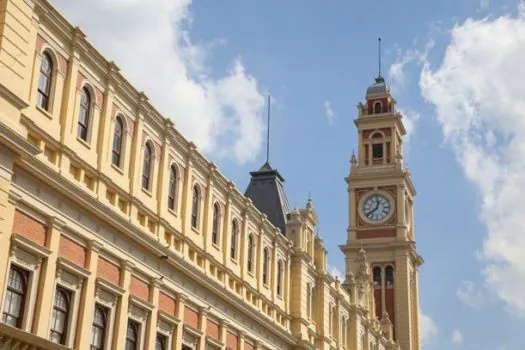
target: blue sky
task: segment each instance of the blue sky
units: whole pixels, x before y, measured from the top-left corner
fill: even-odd
[[[200,1],[181,0],[177,6],[165,0],[152,0],[152,10],[139,9],[140,1],[99,0],[73,4],[65,0],[54,1],[73,22],[78,23],[101,51],[119,64],[124,74],[149,95],[162,111],[173,117],[176,123],[244,192],[249,180],[249,173],[265,163],[265,94],[273,95],[270,162],[284,177],[291,206],[304,206],[310,191],[320,219],[319,229],[329,253],[329,264],[343,271],[343,258],[337,246],[346,240],[347,214],[347,191],[344,177],[348,175],[350,155],[357,144],[355,127],[356,107],[377,74],[377,37],[383,38],[383,71],[412,127],[406,157],[417,189],[415,220],[417,247],[426,262],[420,269],[420,301],[425,350],[449,348],[491,350],[525,348],[523,313],[525,309],[525,262],[520,254],[525,243],[518,233],[524,228],[519,216],[525,205],[516,203],[525,190],[521,175],[525,167],[525,147],[515,135],[524,130],[522,102],[517,102],[523,94],[521,65],[525,56],[525,21],[516,1],[501,0],[393,1],[244,0]],[[96,12],[99,17],[118,13],[121,26],[99,23],[82,14]],[[132,46],[138,47],[139,54],[130,56],[117,49]],[[511,100],[517,108],[503,108]]]

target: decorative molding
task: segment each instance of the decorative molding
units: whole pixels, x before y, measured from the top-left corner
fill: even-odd
[[[16,250],[19,248],[41,259],[46,258],[51,254],[50,250],[38,244],[19,234],[13,233],[11,237],[11,243],[12,241],[11,250],[11,255],[15,254]]]
[[[60,268],[56,270],[58,271],[63,270],[76,276],[82,279],[88,279],[92,272],[79,266],[61,257],[57,257],[57,266]]]
[[[150,303],[132,295],[129,296],[129,301],[130,305],[133,305],[137,307],[148,311],[152,311],[155,307],[154,305]]]
[[[96,280],[96,286],[102,290],[106,291],[117,296],[122,296],[126,291],[126,290],[109,282],[104,279],[97,277]]]

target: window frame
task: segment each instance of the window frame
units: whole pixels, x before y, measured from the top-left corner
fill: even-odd
[[[55,61],[49,51],[47,49],[42,51],[38,76],[37,87],[37,98],[36,105],[47,112],[51,112],[53,93],[53,89],[55,78]],[[47,85],[44,92],[41,88],[41,79],[44,75],[47,79]],[[44,58],[46,58],[49,63],[49,71],[45,72],[43,69]],[[45,102],[46,103],[42,104],[42,98],[45,98]]]
[[[15,264],[10,264],[8,271],[6,289],[5,294],[3,299],[2,316],[1,322],[12,326],[21,330],[24,319],[26,306],[26,302],[28,294],[29,281],[30,271],[27,270],[20,267]],[[7,298],[10,292],[21,296],[21,300],[17,318],[16,325],[12,325],[6,322],[7,318],[6,316],[13,316],[13,315],[6,313],[5,309],[7,305]],[[23,290],[21,294],[16,291],[15,288],[10,285],[11,279],[11,272],[12,270],[20,274],[22,280],[23,286],[22,285]]]
[[[255,241],[253,233],[249,233],[247,243],[248,244],[247,251],[247,269],[248,273],[253,274],[254,264]]]
[[[144,150],[142,153],[142,172],[141,176],[142,182],[141,186],[143,190],[151,192],[152,188],[153,170],[154,150],[150,141],[148,140],[144,145]],[[146,152],[150,153],[146,158],[147,153]]]
[[[80,96],[78,117],[77,124],[77,138],[85,142],[89,143],[90,135],[90,129],[93,111],[94,95],[85,84],[80,90]],[[86,97],[85,104],[83,99],[85,95]],[[85,116],[83,122],[81,116]]]
[[[130,326],[135,329],[135,337],[136,335],[135,343],[133,348],[129,350],[141,350],[140,342],[141,340],[141,332],[142,324],[139,322],[131,318],[128,318],[126,331],[125,344],[125,350],[128,350],[128,342],[131,339],[127,336],[129,336]]]
[[[57,344],[65,346],[67,341],[69,331],[71,327],[70,322],[72,310],[73,292],[66,288],[58,284],[55,286],[55,290],[53,300],[53,304],[51,312],[51,320],[49,330],[49,340]],[[64,317],[64,322],[63,329],[59,330],[54,328],[58,320],[54,317],[60,312]],[[62,293],[65,297],[65,301],[66,305],[64,309],[62,306],[57,305],[57,296]],[[55,334],[59,335],[59,340],[60,341],[56,342],[52,339]],[[61,331],[63,333],[58,333]]]
[[[95,300],[95,305],[93,313],[93,317],[91,331],[90,346],[90,350],[102,350],[106,348],[107,334],[108,324],[110,313],[110,309],[107,307],[96,301]],[[100,347],[93,344],[94,334],[95,329],[100,330],[101,332],[101,336],[100,338],[102,342]],[[104,324],[100,325],[95,323],[97,312],[97,310],[101,310],[104,320]]]
[[[215,202],[213,206],[212,225],[211,243],[219,247],[220,243],[220,232],[221,210],[220,206],[218,202]]]
[[[200,204],[200,196],[201,198],[200,187],[196,184],[195,183],[192,189],[192,197],[191,218],[191,227],[194,229],[198,230],[199,228]]]
[[[284,267],[284,263],[283,259],[279,259],[277,263],[277,277],[276,292],[278,297],[282,298],[284,293],[284,272],[285,274]]]
[[[168,186],[168,209],[172,211],[176,212],[177,206],[177,187],[178,175],[178,171],[174,163],[170,167],[169,171]]]
[[[115,166],[120,169],[122,168],[123,153],[125,142],[125,133],[126,131],[125,124],[122,119],[122,115],[117,115],[114,120],[113,137],[112,148],[112,152],[111,163]],[[116,150],[115,141],[117,137],[117,126],[120,125],[120,133],[119,137],[120,141]]]
[[[230,259],[234,261],[237,261],[238,257],[238,246],[239,228],[238,221],[234,218],[232,221],[230,241]]]
[[[270,275],[270,252],[268,247],[264,247],[263,252],[263,268],[262,275],[263,285],[265,286],[269,286],[269,282],[270,278],[269,273]]]
[[[95,301],[95,305],[97,304],[107,309],[108,312],[106,332],[104,336],[104,349],[111,349],[113,345],[112,340],[115,324],[116,308],[119,300],[125,292],[124,289],[109,282],[101,278],[96,278]],[[112,260],[109,257],[101,255],[105,259]]]

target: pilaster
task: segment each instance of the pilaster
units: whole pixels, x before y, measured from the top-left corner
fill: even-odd
[[[184,320],[184,311],[188,298],[185,294],[179,294],[177,298],[177,313],[176,317],[181,321],[176,325],[176,330],[174,333],[174,339],[172,342],[172,350],[178,350],[182,349],[182,344]]]
[[[124,292],[121,296],[116,310],[114,331],[113,338],[113,350],[125,349],[125,343],[127,330],[127,326],[129,302],[129,287],[131,279],[131,273],[134,267],[133,262],[125,260],[121,264],[121,276],[120,287],[124,288]]]
[[[53,296],[55,287],[56,273],[56,266],[59,250],[60,236],[65,223],[56,217],[51,217],[49,220],[46,246],[51,252],[47,259],[43,262],[42,269],[39,281],[39,303],[36,304],[33,331],[36,335],[47,339],[49,336],[49,331],[50,313],[52,309],[53,301]]]
[[[15,210],[19,196],[14,196],[11,192],[11,182],[13,174],[13,166],[15,159],[15,154],[4,148],[0,153],[0,258],[0,296],[3,296],[9,257],[10,243],[10,239],[12,231]]]
[[[187,230],[191,229],[192,200],[193,186],[193,159],[196,148],[194,144],[190,143],[187,151],[186,168],[184,172],[184,180],[183,189],[181,210],[182,222],[182,231],[183,235],[187,235]]]
[[[143,160],[143,138],[144,122],[145,106],[147,102],[147,98],[142,91],[139,95],[139,100],[137,108],[137,115],[135,123],[134,132],[131,149],[130,174],[130,187],[129,191],[132,198],[139,187],[141,163],[142,158]]]
[[[202,333],[201,337],[199,341],[198,346],[199,350],[205,350],[206,348],[206,335],[207,321],[208,309],[205,307],[200,307],[199,312],[200,310],[199,317],[199,329]]]
[[[156,336],[157,332],[158,307],[159,301],[160,286],[161,286],[163,282],[159,279],[153,278],[150,284],[150,289],[149,302],[155,307],[150,311],[146,326],[146,330],[145,349],[155,349]]]
[[[99,254],[102,244],[92,239],[89,244],[89,248],[87,254],[86,265],[86,269],[92,272],[84,283],[81,298],[79,305],[79,314],[76,334],[78,335],[76,339],[75,348],[82,350],[89,350],[89,346],[91,337],[91,332],[86,331],[86,325],[91,325],[95,304],[96,275]]]

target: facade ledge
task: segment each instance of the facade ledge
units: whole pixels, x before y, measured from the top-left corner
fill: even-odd
[[[24,156],[35,156],[41,153],[42,151],[23,138],[20,134],[13,130],[7,125],[0,121],[0,144],[4,145],[19,155]]]
[[[180,319],[172,315],[161,310],[159,310],[159,320],[161,320],[167,323],[175,326],[179,324],[181,321]]]
[[[91,274],[91,272],[73,263],[68,260],[61,257],[60,256],[57,260],[57,265],[64,270],[82,278],[87,279]]]
[[[14,106],[19,109],[23,109],[28,108],[29,104],[10,90],[4,84],[0,83],[0,96],[4,97],[7,100]]]
[[[25,237],[15,233],[12,233],[11,240],[14,248],[19,248],[28,252],[36,256],[41,259],[46,258],[51,254],[50,250],[32,241]]]
[[[129,299],[130,305],[134,305],[138,307],[146,310],[151,311],[155,308],[155,306],[147,301],[144,300],[138,297],[131,295],[130,294]]]
[[[218,348],[222,348],[224,346],[224,342],[218,340],[210,336],[206,336],[206,342],[209,344]]]
[[[202,331],[195,328],[187,324],[184,324],[183,327],[184,331],[189,333],[191,335],[197,338],[201,337],[203,334],[203,332]]]
[[[121,296],[125,293],[124,289],[109,282],[99,277],[96,280],[96,284],[99,288],[108,292],[114,295]]]

